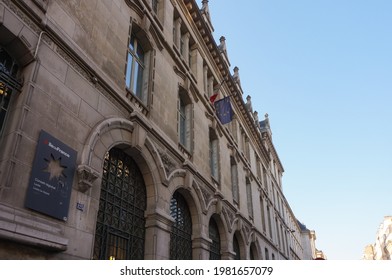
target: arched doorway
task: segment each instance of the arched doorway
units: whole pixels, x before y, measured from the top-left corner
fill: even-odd
[[[146,209],[147,200],[146,197],[146,189],[142,175],[135,161],[128,155],[120,149],[114,148],[105,154],[100,199],[96,227],[93,259],[144,259],[145,223],[144,213]]]
[[[170,259],[175,260],[188,260],[192,259],[192,223],[190,211],[187,203],[184,197],[177,191],[173,195],[171,200],[170,211],[171,217],[175,219],[172,229],[170,239]]]

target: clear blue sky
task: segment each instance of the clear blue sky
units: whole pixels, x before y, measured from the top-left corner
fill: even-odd
[[[238,66],[245,99],[248,94],[252,96],[252,104],[262,120],[265,113],[269,114],[274,144],[285,169],[283,177],[283,189],[286,197],[297,218],[309,228],[315,230],[317,235],[316,246],[326,254],[328,259],[343,260],[361,260],[365,245],[375,242],[377,230],[385,215],[392,215],[392,18],[392,0],[210,0],[209,5],[215,38],[218,43],[221,35],[225,36],[231,67]]]

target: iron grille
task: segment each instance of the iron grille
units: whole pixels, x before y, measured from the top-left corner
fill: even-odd
[[[214,219],[210,219],[209,226],[209,237],[212,241],[212,243],[210,246],[210,260],[219,260],[221,259],[221,255],[220,251],[221,251],[220,243],[220,239],[219,230],[217,225]]]
[[[7,112],[9,109],[9,105],[11,100],[11,96],[14,91],[20,92],[22,87],[22,83],[20,79],[17,79],[18,70],[18,66],[15,61],[4,49],[0,47],[0,134],[6,119]]]
[[[170,259],[175,260],[188,260],[192,259],[192,224],[190,212],[187,204],[183,196],[179,193],[175,192],[171,200],[171,204],[170,208],[171,212],[171,216],[175,219],[175,221],[172,227],[170,242]]]
[[[146,206],[146,189],[142,175],[135,161],[121,150],[114,148],[105,154],[100,200],[96,228],[94,251],[94,259],[144,259],[145,222],[144,213]]]

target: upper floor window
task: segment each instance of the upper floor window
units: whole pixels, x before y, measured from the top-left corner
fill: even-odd
[[[218,138],[215,131],[211,128],[210,127],[209,134],[209,139],[210,157],[209,155],[210,163],[211,175],[215,180],[219,181],[219,152],[218,148],[219,148]]]
[[[271,213],[270,208],[271,207],[267,206],[267,213],[268,223],[269,231],[269,235],[272,240],[273,237],[272,228]]]
[[[265,215],[264,200],[263,196],[261,193],[260,200],[261,216],[262,227],[264,232],[266,232],[266,226]]]
[[[129,90],[137,97],[142,100],[142,93],[143,73],[145,68],[144,59],[144,51],[136,37],[132,34],[128,49],[127,65],[126,76],[126,85]]]
[[[251,185],[249,178],[246,178],[246,186],[247,200],[247,204],[249,217],[253,218],[253,199]]]
[[[261,167],[261,162],[259,157],[256,153],[255,151],[256,165],[257,176],[260,180],[262,178]]]
[[[20,91],[21,87],[21,83],[17,78],[18,70],[18,66],[15,60],[0,46],[0,135],[4,128],[7,115],[9,111],[9,107],[11,98],[15,91]]]
[[[239,195],[238,176],[238,171],[236,162],[234,158],[235,157],[230,157],[231,171],[231,179],[232,189],[233,201],[235,204],[239,204]]]
[[[152,0],[152,9],[155,14],[159,13],[158,12],[158,2],[160,1],[156,0]]]
[[[149,72],[152,52],[152,48],[145,35],[141,29],[135,24],[131,24],[130,31],[129,42],[127,50],[127,60],[125,76],[125,82],[127,90],[134,96],[146,106],[148,102],[149,88],[149,81],[150,77]]]
[[[177,111],[178,119],[178,131],[179,143],[190,153],[192,149],[192,104],[190,99],[184,89],[180,88],[179,92],[178,101]]]

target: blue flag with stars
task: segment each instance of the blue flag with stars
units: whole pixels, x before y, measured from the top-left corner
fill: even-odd
[[[231,106],[230,97],[223,97],[225,98],[219,100],[214,103],[216,111],[216,113],[220,121],[223,125],[228,123],[232,121],[233,115],[234,114]]]

